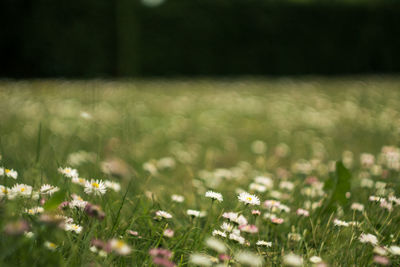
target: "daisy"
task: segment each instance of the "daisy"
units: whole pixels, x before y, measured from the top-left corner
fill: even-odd
[[[258,197],[255,195],[250,194],[246,192],[242,192],[238,197],[239,201],[240,201],[246,204],[246,205],[250,204],[251,205],[260,205],[260,201]]]
[[[258,229],[256,225],[240,225],[239,228],[240,231],[249,233],[253,234],[258,232]]]
[[[77,177],[73,177],[71,180],[73,184],[74,183],[82,186],[86,186],[85,185],[87,181],[86,179]]]
[[[75,169],[73,169],[69,167],[64,168],[60,167],[58,168],[58,172],[69,178],[71,178],[78,177],[79,175],[77,170]]]
[[[213,264],[209,256],[204,254],[196,253],[192,254],[191,254],[189,258],[189,262],[194,265],[203,266],[210,266]]]
[[[218,239],[211,237],[205,241],[206,246],[210,248],[219,253],[225,253],[227,249],[224,243]]]
[[[235,233],[231,233],[229,236],[229,239],[236,241],[241,244],[244,244],[245,240],[243,237]]]
[[[308,217],[309,216],[309,212],[306,210],[299,208],[296,212],[297,215],[300,216]]]
[[[50,250],[55,251],[53,250],[57,249],[57,245],[51,242],[47,241],[44,243],[44,245],[45,247]]]
[[[339,226],[348,227],[349,225],[349,223],[347,222],[336,219],[334,219],[334,224],[335,226]]]
[[[283,262],[285,265],[292,266],[301,266],[303,265],[303,261],[302,257],[299,256],[292,253],[288,254],[283,257]]]
[[[105,194],[107,188],[106,187],[102,180],[96,180],[92,179],[90,182],[86,180],[84,192],[88,194],[101,195]]]
[[[258,240],[256,244],[258,246],[263,246],[270,247],[272,246],[272,242],[267,242],[263,240]]]
[[[59,189],[58,187],[47,184],[45,184],[41,186],[40,191],[41,194],[46,194],[51,195],[56,192],[60,190]]]
[[[16,184],[10,189],[10,193],[12,197],[12,198],[16,196],[30,197],[32,193],[32,187],[28,185],[24,184]]]
[[[362,233],[359,238],[360,242],[363,243],[370,243],[375,246],[376,244],[377,246],[378,241],[376,236],[375,235]]]
[[[87,204],[87,201],[80,200],[78,199],[74,199],[68,203],[69,207],[72,208],[76,208],[82,210],[84,210]]]
[[[105,181],[105,185],[107,189],[108,188],[114,190],[115,192],[119,192],[121,189],[121,185],[119,183],[110,181],[106,180],[108,181]]]
[[[262,193],[266,191],[267,189],[267,187],[266,186],[255,183],[251,183],[249,186],[249,190],[254,191],[256,191]]]
[[[259,184],[264,185],[267,189],[271,189],[273,186],[273,181],[270,177],[262,176],[258,176],[254,179],[257,184]]]
[[[221,202],[223,201],[223,197],[222,194],[215,192],[211,191],[207,191],[205,194],[205,197],[211,198],[213,200],[219,200],[217,201]]]
[[[217,236],[217,235],[222,237],[226,237],[227,236],[226,233],[219,230],[213,230],[212,234],[213,236]]]
[[[169,238],[172,238],[174,235],[174,231],[171,229],[165,229],[163,233],[163,235]]]
[[[42,207],[33,207],[35,208],[27,209],[26,208],[25,212],[31,215],[33,215],[44,212],[44,208]]]
[[[155,212],[157,218],[159,219],[166,218],[164,219],[168,219],[172,218],[172,215],[165,211],[159,210],[157,212],[156,210],[156,214]]]
[[[75,224],[65,224],[65,230],[68,231],[72,231],[78,234],[81,233],[82,229],[83,229],[82,226]]]
[[[2,185],[0,185],[0,199],[9,194],[9,189],[6,187]]]
[[[254,253],[247,251],[239,251],[239,252],[235,254],[235,259],[240,263],[246,266],[263,266],[264,261],[262,256],[260,256]]]
[[[389,250],[389,252],[393,255],[398,255],[396,256],[400,255],[400,247],[398,246],[392,245],[394,246],[390,246],[388,250]]]
[[[126,255],[130,254],[131,250],[131,249],[124,241],[116,239],[113,239],[109,241],[109,244],[112,250],[116,252],[117,254],[122,255]]]
[[[310,261],[310,262],[314,263],[318,264],[316,263],[321,263],[322,262],[322,258],[321,258],[317,256],[313,256],[309,259]]]
[[[359,203],[352,203],[351,208],[353,210],[359,211],[363,211],[364,209],[364,205]]]
[[[221,229],[227,232],[232,232],[234,228],[234,226],[228,223],[224,222],[221,226]]]
[[[187,211],[187,215],[195,217],[199,217],[200,215],[200,211],[188,209]]]
[[[171,200],[178,203],[182,203],[184,200],[184,196],[174,194],[172,195],[171,196]]]
[[[17,171],[16,171],[12,169],[4,169],[3,173],[8,177],[10,178],[17,179],[18,175]]]

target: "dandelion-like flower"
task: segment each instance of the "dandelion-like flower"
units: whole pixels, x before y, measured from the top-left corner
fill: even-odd
[[[242,192],[238,197],[239,201],[240,201],[246,204],[253,205],[260,205],[260,201],[258,197],[255,195],[250,194],[246,192]]]
[[[222,194],[218,193],[219,192],[208,191],[205,193],[205,197],[206,197],[210,198],[214,200],[219,200],[217,201],[221,202],[223,201],[223,197]]]
[[[106,191],[106,187],[102,180],[96,180],[92,179],[89,183],[89,181],[86,181],[85,185],[84,192],[88,194],[101,195],[105,194]]]

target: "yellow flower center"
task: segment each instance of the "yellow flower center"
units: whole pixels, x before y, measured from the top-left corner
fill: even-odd
[[[9,193],[8,192],[8,190],[6,188],[2,188],[2,192],[5,194]]]
[[[49,243],[49,247],[54,248],[56,248],[56,245],[53,243]]]
[[[12,170],[8,169],[5,169],[5,172],[6,174],[10,172]]]
[[[70,173],[70,169],[66,169],[65,171],[66,173]]]
[[[25,188],[21,188],[20,191],[23,192],[25,191]]]
[[[248,202],[249,201],[252,201],[252,196],[251,198],[250,196],[246,198]]]
[[[125,245],[124,242],[120,241],[117,241],[116,246],[116,248],[120,249]]]
[[[85,181],[83,178],[79,178],[79,182],[82,183],[86,182]]]
[[[99,188],[99,184],[95,182],[93,182],[92,185],[94,187]]]

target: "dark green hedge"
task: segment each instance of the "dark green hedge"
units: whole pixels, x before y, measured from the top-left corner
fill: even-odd
[[[400,4],[389,1],[350,4],[324,1],[305,4],[279,1],[247,0],[170,0],[155,8],[145,7],[138,2],[126,0],[87,0],[83,1],[49,0],[24,1],[19,0],[1,0],[0,7],[2,28],[0,46],[2,56],[1,77],[34,77],[53,76],[76,77],[110,76],[193,75],[233,75],[237,74],[262,75],[382,73],[400,72]]]

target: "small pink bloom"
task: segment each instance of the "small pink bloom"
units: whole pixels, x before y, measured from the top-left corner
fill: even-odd
[[[389,259],[385,257],[381,256],[377,256],[379,255],[375,256],[374,257],[374,262],[381,265],[389,265],[390,263]]]
[[[252,214],[257,216],[261,215],[261,212],[258,210],[252,210],[252,212],[251,210]]]

